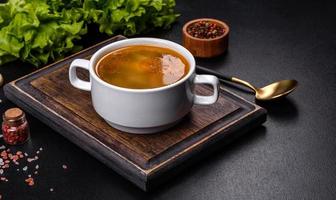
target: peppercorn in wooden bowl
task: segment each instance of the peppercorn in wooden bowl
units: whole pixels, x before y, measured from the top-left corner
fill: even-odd
[[[226,51],[228,47],[229,31],[229,26],[222,21],[216,19],[206,18],[202,18],[200,19],[196,19],[188,22],[184,25],[183,30],[183,45],[196,57],[204,58],[208,58],[218,56],[222,54]]]

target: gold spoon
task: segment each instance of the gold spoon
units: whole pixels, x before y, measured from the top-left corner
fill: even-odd
[[[297,87],[298,83],[296,80],[283,80],[276,82],[270,84],[264,87],[260,88],[258,88],[254,86],[248,82],[235,77],[228,77],[221,74],[215,71],[199,66],[195,68],[200,72],[211,74],[216,76],[220,79],[226,80],[232,82],[245,86],[251,89],[255,92],[255,97],[257,100],[264,101],[273,100],[287,95],[290,93]]]

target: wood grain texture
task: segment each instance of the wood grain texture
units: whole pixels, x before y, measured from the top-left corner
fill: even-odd
[[[201,158],[201,153],[218,143],[229,136],[234,135],[238,136],[249,129],[259,125],[267,119],[265,110],[240,98],[221,87],[219,101],[211,106],[194,106],[190,114],[174,127],[161,133],[149,135],[137,135],[121,132],[109,126],[103,119],[98,116],[92,107],[90,93],[73,88],[68,80],[68,66],[74,58],[88,58],[98,49],[106,44],[124,38],[118,37],[111,39],[47,67],[13,82],[5,86],[5,93],[7,97],[66,137],[91,154],[146,191],[155,186],[171,173],[179,167],[188,165],[183,164],[193,158]],[[211,89],[205,86],[197,86],[196,92],[202,94],[211,94]],[[87,77],[86,72],[79,72],[83,78]]]
[[[31,83],[36,89],[60,105],[62,110],[73,113],[71,115],[79,118],[80,122],[78,125],[88,129],[93,129],[92,134],[101,140],[106,145],[115,147],[118,152],[134,162],[139,162],[142,168],[147,169],[157,157],[166,151],[192,135],[197,133],[207,126],[238,109],[238,106],[230,102],[225,101],[223,94],[221,94],[217,103],[210,106],[194,106],[190,114],[180,123],[173,129],[156,134],[146,135],[138,135],[122,132],[111,127],[96,113],[92,107],[90,93],[74,88],[68,80],[68,66],[66,65],[51,73],[33,80]],[[211,90],[203,86],[196,89],[198,94],[211,94]],[[38,99],[41,101],[44,99]]]

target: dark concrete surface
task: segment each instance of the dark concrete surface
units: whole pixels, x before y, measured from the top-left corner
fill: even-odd
[[[177,178],[172,180],[150,193],[143,192],[104,165],[33,117],[28,115],[32,134],[31,140],[23,146],[11,149],[33,152],[42,146],[44,150],[39,159],[40,172],[36,179],[36,185],[31,189],[23,181],[27,174],[16,172],[15,167],[6,175],[10,181],[6,183],[0,182],[0,193],[3,199],[14,200],[37,199],[70,199],[74,200],[117,199],[285,199],[336,199],[336,128],[335,124],[336,110],[336,7],[334,1],[249,0],[177,0],[177,11],[182,14],[178,21],[171,30],[152,33],[151,35],[181,43],[181,28],[186,21],[196,18],[209,17],[225,20],[231,27],[229,50],[227,54],[214,59],[198,59],[197,63],[228,75],[233,75],[250,81],[259,87],[276,80],[294,78],[300,82],[299,88],[287,98],[277,102],[262,104],[269,112],[268,120],[263,126],[249,133],[230,145],[223,148],[212,156],[196,164]],[[17,62],[0,67],[0,71],[8,82],[36,69]],[[85,47],[103,40],[107,37],[93,32],[82,43]],[[0,114],[14,105],[4,98],[2,88],[0,94]],[[234,92],[253,102],[253,96],[228,86]],[[62,164],[68,165],[68,170],[63,170]],[[51,187],[54,191],[50,192]]]

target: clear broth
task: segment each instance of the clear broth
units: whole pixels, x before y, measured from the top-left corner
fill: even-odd
[[[96,72],[101,79],[110,84],[125,88],[138,89],[146,89],[162,87],[176,82],[188,74],[189,70],[189,65],[186,59],[181,55],[171,49],[153,46],[139,45],[121,48],[111,52],[100,59],[97,65]]]

